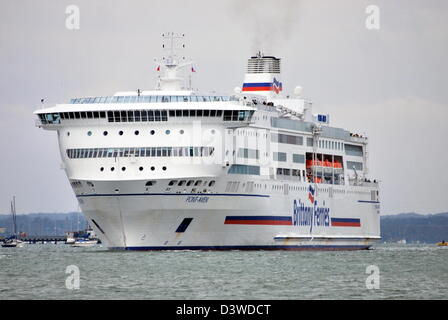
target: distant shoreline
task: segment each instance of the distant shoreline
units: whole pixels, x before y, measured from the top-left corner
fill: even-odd
[[[448,241],[448,213],[428,214],[405,213],[390,215],[381,215],[381,243],[395,243],[403,240],[407,243],[436,243],[443,240]],[[71,231],[85,230],[88,226],[87,220],[81,212],[69,212],[67,213],[33,213],[17,215],[18,230],[25,233],[30,236],[64,236],[66,232]],[[5,230],[0,235],[0,239],[9,235],[12,229],[12,220],[9,214],[0,215],[0,230]]]

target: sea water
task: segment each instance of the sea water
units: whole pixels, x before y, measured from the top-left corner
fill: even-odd
[[[354,251],[185,251],[145,252],[109,251],[103,247],[77,248],[62,244],[28,244],[21,248],[0,248],[0,299],[183,299],[324,299],[448,299],[448,247],[438,247],[434,245],[399,245],[377,244],[372,250]]]

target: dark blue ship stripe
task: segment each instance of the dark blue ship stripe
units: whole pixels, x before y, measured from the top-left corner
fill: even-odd
[[[142,251],[178,250],[352,250],[369,249],[371,245],[306,245],[302,246],[286,245],[256,245],[250,246],[240,245],[235,245],[233,246],[150,246],[128,247],[114,247],[109,249],[114,250]]]
[[[269,195],[255,194],[222,194],[224,193],[209,194],[205,193],[201,194],[195,193],[183,193],[179,194],[165,193],[129,193],[125,194],[87,194],[77,195],[75,196],[79,198],[84,197],[109,197],[132,196],[198,196],[207,197],[217,196],[240,197],[256,197],[269,198],[270,196]]]

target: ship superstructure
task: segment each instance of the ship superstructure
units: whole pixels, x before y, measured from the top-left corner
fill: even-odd
[[[159,80],[156,90],[119,92],[112,96],[77,98],[67,103],[36,111],[38,127],[57,132],[63,166],[81,208],[100,239],[108,248],[134,250],[214,249],[367,249],[380,238],[378,182],[368,179],[367,138],[330,125],[329,114],[313,114],[311,102],[301,97],[301,90],[298,86],[290,97],[283,93],[280,59],[260,53],[250,58],[242,86],[230,95],[202,94],[187,88],[179,74],[179,69],[191,66],[172,52],[158,63],[156,68],[165,74]]]

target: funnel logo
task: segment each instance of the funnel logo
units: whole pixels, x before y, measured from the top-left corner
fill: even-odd
[[[273,80],[272,86],[272,90],[277,94],[279,94],[282,89],[282,83],[277,80],[276,79],[275,77]]]
[[[282,91],[282,83],[278,81],[278,80],[274,78],[272,83],[270,82],[244,83],[243,86],[242,91],[273,91],[278,94]]]

